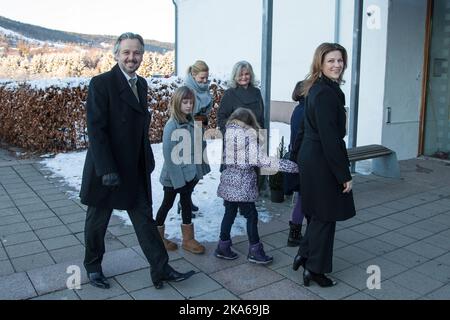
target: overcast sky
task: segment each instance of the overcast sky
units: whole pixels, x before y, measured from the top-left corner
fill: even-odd
[[[141,34],[145,38],[168,42],[174,42],[175,19],[174,14],[175,10],[172,0],[68,0],[1,0],[0,15],[10,19],[26,23],[42,26],[47,28],[80,33],[118,35],[128,31]]]

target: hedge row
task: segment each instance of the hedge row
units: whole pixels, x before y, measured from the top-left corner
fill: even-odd
[[[85,108],[88,89],[87,85],[80,84],[72,87],[61,87],[53,85],[45,88],[36,88],[27,83],[22,83],[11,86],[11,84],[0,83],[0,141],[34,152],[40,153],[73,151],[87,148],[88,142],[86,126],[86,117]],[[163,128],[169,117],[168,105],[173,91],[181,85],[181,81],[164,82],[158,79],[153,79],[150,84],[148,94],[148,101],[153,113],[149,136],[151,143],[160,143],[162,139]],[[210,127],[214,128],[216,124],[216,114],[218,105],[223,94],[223,89],[214,82],[211,86],[211,91],[214,97],[214,106],[210,116]]]

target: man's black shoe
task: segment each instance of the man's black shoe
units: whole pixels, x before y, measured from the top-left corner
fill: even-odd
[[[165,276],[165,277],[159,280],[153,282],[155,289],[161,289],[163,286],[163,281],[170,281],[179,282],[185,280],[189,278],[196,273],[192,270],[190,271],[185,273],[181,273],[174,270],[170,272]]]
[[[88,273],[88,278],[90,282],[90,284],[96,287],[104,289],[109,289],[110,287],[110,285],[107,279],[103,274],[102,272],[96,272],[94,273]]]

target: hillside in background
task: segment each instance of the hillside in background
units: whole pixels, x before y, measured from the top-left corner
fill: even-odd
[[[3,38],[6,38],[9,45],[12,46],[16,46],[20,40],[31,43],[47,42],[51,44],[74,44],[94,48],[103,48],[107,45],[112,45],[117,37],[118,36],[106,35],[91,35],[55,30],[50,29],[34,25],[19,22],[0,16],[0,35],[3,34]],[[145,40],[145,49],[152,52],[165,53],[174,49],[173,43],[160,42],[155,40]]]

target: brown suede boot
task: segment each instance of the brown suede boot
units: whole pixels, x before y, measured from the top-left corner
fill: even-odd
[[[177,244],[165,238],[165,225],[161,225],[163,226],[157,226],[159,233],[163,241],[165,247],[167,251],[173,251],[177,249],[178,248]]]
[[[183,237],[182,244],[182,248],[190,252],[197,254],[203,254],[205,251],[205,247],[195,240],[194,235],[194,227],[192,223],[187,225],[185,224],[181,224],[182,236]]]

